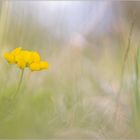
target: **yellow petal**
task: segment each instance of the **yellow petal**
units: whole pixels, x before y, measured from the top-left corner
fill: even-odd
[[[42,61],[41,61],[40,64],[40,68],[43,69],[48,69],[48,65],[49,67],[48,62]]]
[[[4,57],[8,62],[8,63],[13,64],[14,62],[14,56],[10,53],[6,53],[5,52]]]
[[[30,70],[33,71],[39,71],[40,69],[40,63],[33,63],[29,65]]]
[[[40,57],[38,53],[36,52],[31,52],[32,58],[34,63],[35,62],[39,62],[40,61]]]
[[[22,48],[16,48],[10,53],[15,56],[16,55],[20,53],[21,49]]]
[[[26,66],[26,62],[23,60],[21,60],[17,62],[17,66],[22,69],[24,69]]]

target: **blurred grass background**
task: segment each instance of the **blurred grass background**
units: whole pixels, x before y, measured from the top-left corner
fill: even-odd
[[[139,35],[140,37],[139,29],[140,25],[139,20],[139,13],[140,2],[131,2],[83,1],[41,1],[0,1],[0,46],[1,50],[0,65],[0,138],[38,138],[62,138],[66,139],[71,138],[102,138],[106,139],[111,138],[140,138],[140,130],[139,79]],[[18,97],[12,100],[10,98],[15,92],[18,82],[20,74],[20,70],[13,65],[9,65],[3,58],[3,53],[17,47],[21,47],[24,49],[38,51],[43,59],[49,62],[49,71],[33,72],[25,71],[22,85]],[[121,74],[124,61],[124,56],[127,50],[131,25],[135,17],[135,23],[132,34],[130,48],[125,63],[124,71],[123,75]],[[116,99],[118,94],[120,94],[119,100]]]

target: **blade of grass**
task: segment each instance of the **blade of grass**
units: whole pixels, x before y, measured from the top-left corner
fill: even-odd
[[[128,41],[126,42],[128,42],[126,50],[124,54],[123,62],[122,65],[121,69],[120,82],[120,87],[118,93],[116,97],[116,107],[114,112],[114,116],[113,117],[115,122],[117,119],[117,115],[119,106],[121,93],[123,86],[123,78],[125,69],[126,63],[128,56],[131,46],[133,31],[136,19],[136,11],[134,11],[133,14],[133,19],[131,23],[130,29],[128,37]]]
[[[21,85],[24,73],[24,68],[23,70],[22,68],[21,73],[18,85],[15,93],[12,98],[16,97],[16,96],[19,92]]]

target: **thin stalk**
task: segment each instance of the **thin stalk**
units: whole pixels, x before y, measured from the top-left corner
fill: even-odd
[[[128,41],[126,42],[128,42],[126,50],[124,56],[122,65],[121,69],[121,73],[120,78],[121,76],[120,82],[120,86],[116,99],[116,106],[114,114],[114,121],[116,121],[117,117],[118,109],[120,101],[121,92],[123,87],[123,78],[125,69],[126,61],[127,60],[131,45],[132,36],[135,23],[136,17],[136,12],[134,12],[133,15],[134,18],[133,18],[130,29],[128,37]]]
[[[139,48],[138,48],[136,53],[135,62],[135,71],[136,81],[135,85],[136,83],[136,89],[135,96],[136,106],[136,110],[139,115],[139,66],[138,62],[139,56]]]
[[[137,50],[135,60],[135,75],[136,79],[135,84],[135,97],[134,101],[136,109],[136,117],[139,118],[140,113],[139,106],[140,108],[139,99],[140,99],[139,96],[139,51],[140,47],[138,47]]]
[[[13,97],[15,97],[19,92],[21,85],[24,73],[24,68],[23,70],[22,68],[20,77],[16,91]]]
[[[140,108],[139,104],[140,106],[139,102],[139,98],[140,100],[139,95],[139,55],[140,47],[138,47],[136,51],[135,60],[135,87],[134,98],[133,103],[134,101],[134,108],[133,109],[134,113],[133,111],[134,119],[134,125],[135,131],[138,135],[139,134],[140,122],[139,124],[140,110],[139,106]]]

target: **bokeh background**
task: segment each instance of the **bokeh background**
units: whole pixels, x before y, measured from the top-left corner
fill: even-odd
[[[106,139],[111,138],[140,138],[140,125],[139,72],[140,23],[140,2],[124,1],[30,1],[15,0],[11,1],[0,1],[0,91],[0,138],[52,138],[62,138],[66,139],[71,138],[102,138]],[[3,58],[3,53],[11,50],[17,47],[21,47],[24,49],[33,50],[39,52],[43,60],[49,61],[49,67],[48,71],[31,72],[27,69],[25,72],[18,98],[14,99],[10,98],[15,92],[19,79],[21,71],[14,65],[9,65]]]

